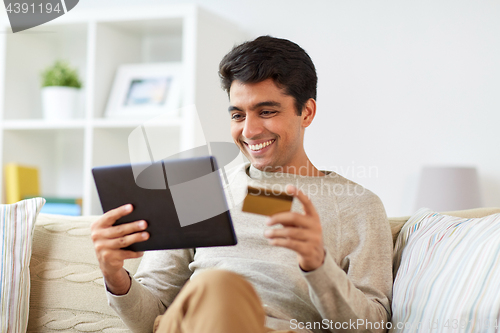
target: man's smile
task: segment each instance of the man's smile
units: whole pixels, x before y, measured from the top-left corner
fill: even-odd
[[[244,142],[246,146],[248,146],[251,151],[260,151],[265,148],[269,146],[275,142],[275,138],[270,140],[259,143],[254,144],[250,144],[246,142]]]

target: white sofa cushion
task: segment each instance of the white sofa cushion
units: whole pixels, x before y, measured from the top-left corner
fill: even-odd
[[[432,330],[438,332],[450,331],[473,332],[497,332],[499,327],[498,316],[500,309],[500,227],[500,213],[480,218],[461,218],[439,214],[427,209],[421,209],[406,222],[398,237],[394,251],[394,266],[395,278],[393,290],[392,316],[392,332],[428,332]]]
[[[36,222],[31,263],[31,299],[28,332],[129,332],[114,311],[108,305],[102,276],[90,236],[90,224],[99,217],[71,217],[58,215],[40,214]],[[133,274],[136,270],[140,259],[126,261],[126,268]]]

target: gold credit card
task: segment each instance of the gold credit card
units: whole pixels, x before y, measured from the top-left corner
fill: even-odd
[[[242,210],[246,212],[270,216],[277,213],[282,212],[290,211],[292,204],[293,196],[289,195],[284,192],[280,192],[278,193],[269,189],[259,188],[248,186],[248,192],[244,200]]]

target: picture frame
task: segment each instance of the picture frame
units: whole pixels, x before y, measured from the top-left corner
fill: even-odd
[[[172,62],[168,63],[128,64],[122,65],[118,68],[110,94],[105,112],[105,118],[124,119],[146,119],[163,114],[177,115],[177,112],[180,106],[182,85],[181,81],[182,75],[182,64],[179,62]]]

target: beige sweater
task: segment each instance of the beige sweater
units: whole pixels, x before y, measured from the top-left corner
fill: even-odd
[[[384,208],[378,197],[371,192],[333,172],[323,177],[306,177],[283,173],[264,173],[246,164],[229,176],[231,187],[225,189],[229,199],[240,202],[246,192],[246,185],[280,188],[284,189],[287,183],[295,185],[310,197],[321,219],[326,255],[324,264],[314,271],[305,273],[298,266],[296,253],[288,249],[271,246],[263,235],[267,217],[243,212],[239,204],[231,212],[238,242],[236,246],[163,251],[152,251],[145,253],[128,294],[119,297],[108,293],[109,303],[133,332],[151,332],[155,316],[162,314],[172,302],[186,281],[204,269],[216,268],[237,272],[251,282],[261,299],[268,317],[267,326],[276,329],[292,329],[298,332],[301,326],[313,332],[348,331],[363,331],[367,328],[374,332],[382,332],[379,322],[390,319],[390,302],[392,287],[392,238]],[[294,199],[292,210],[302,212],[302,206],[298,200]]]

